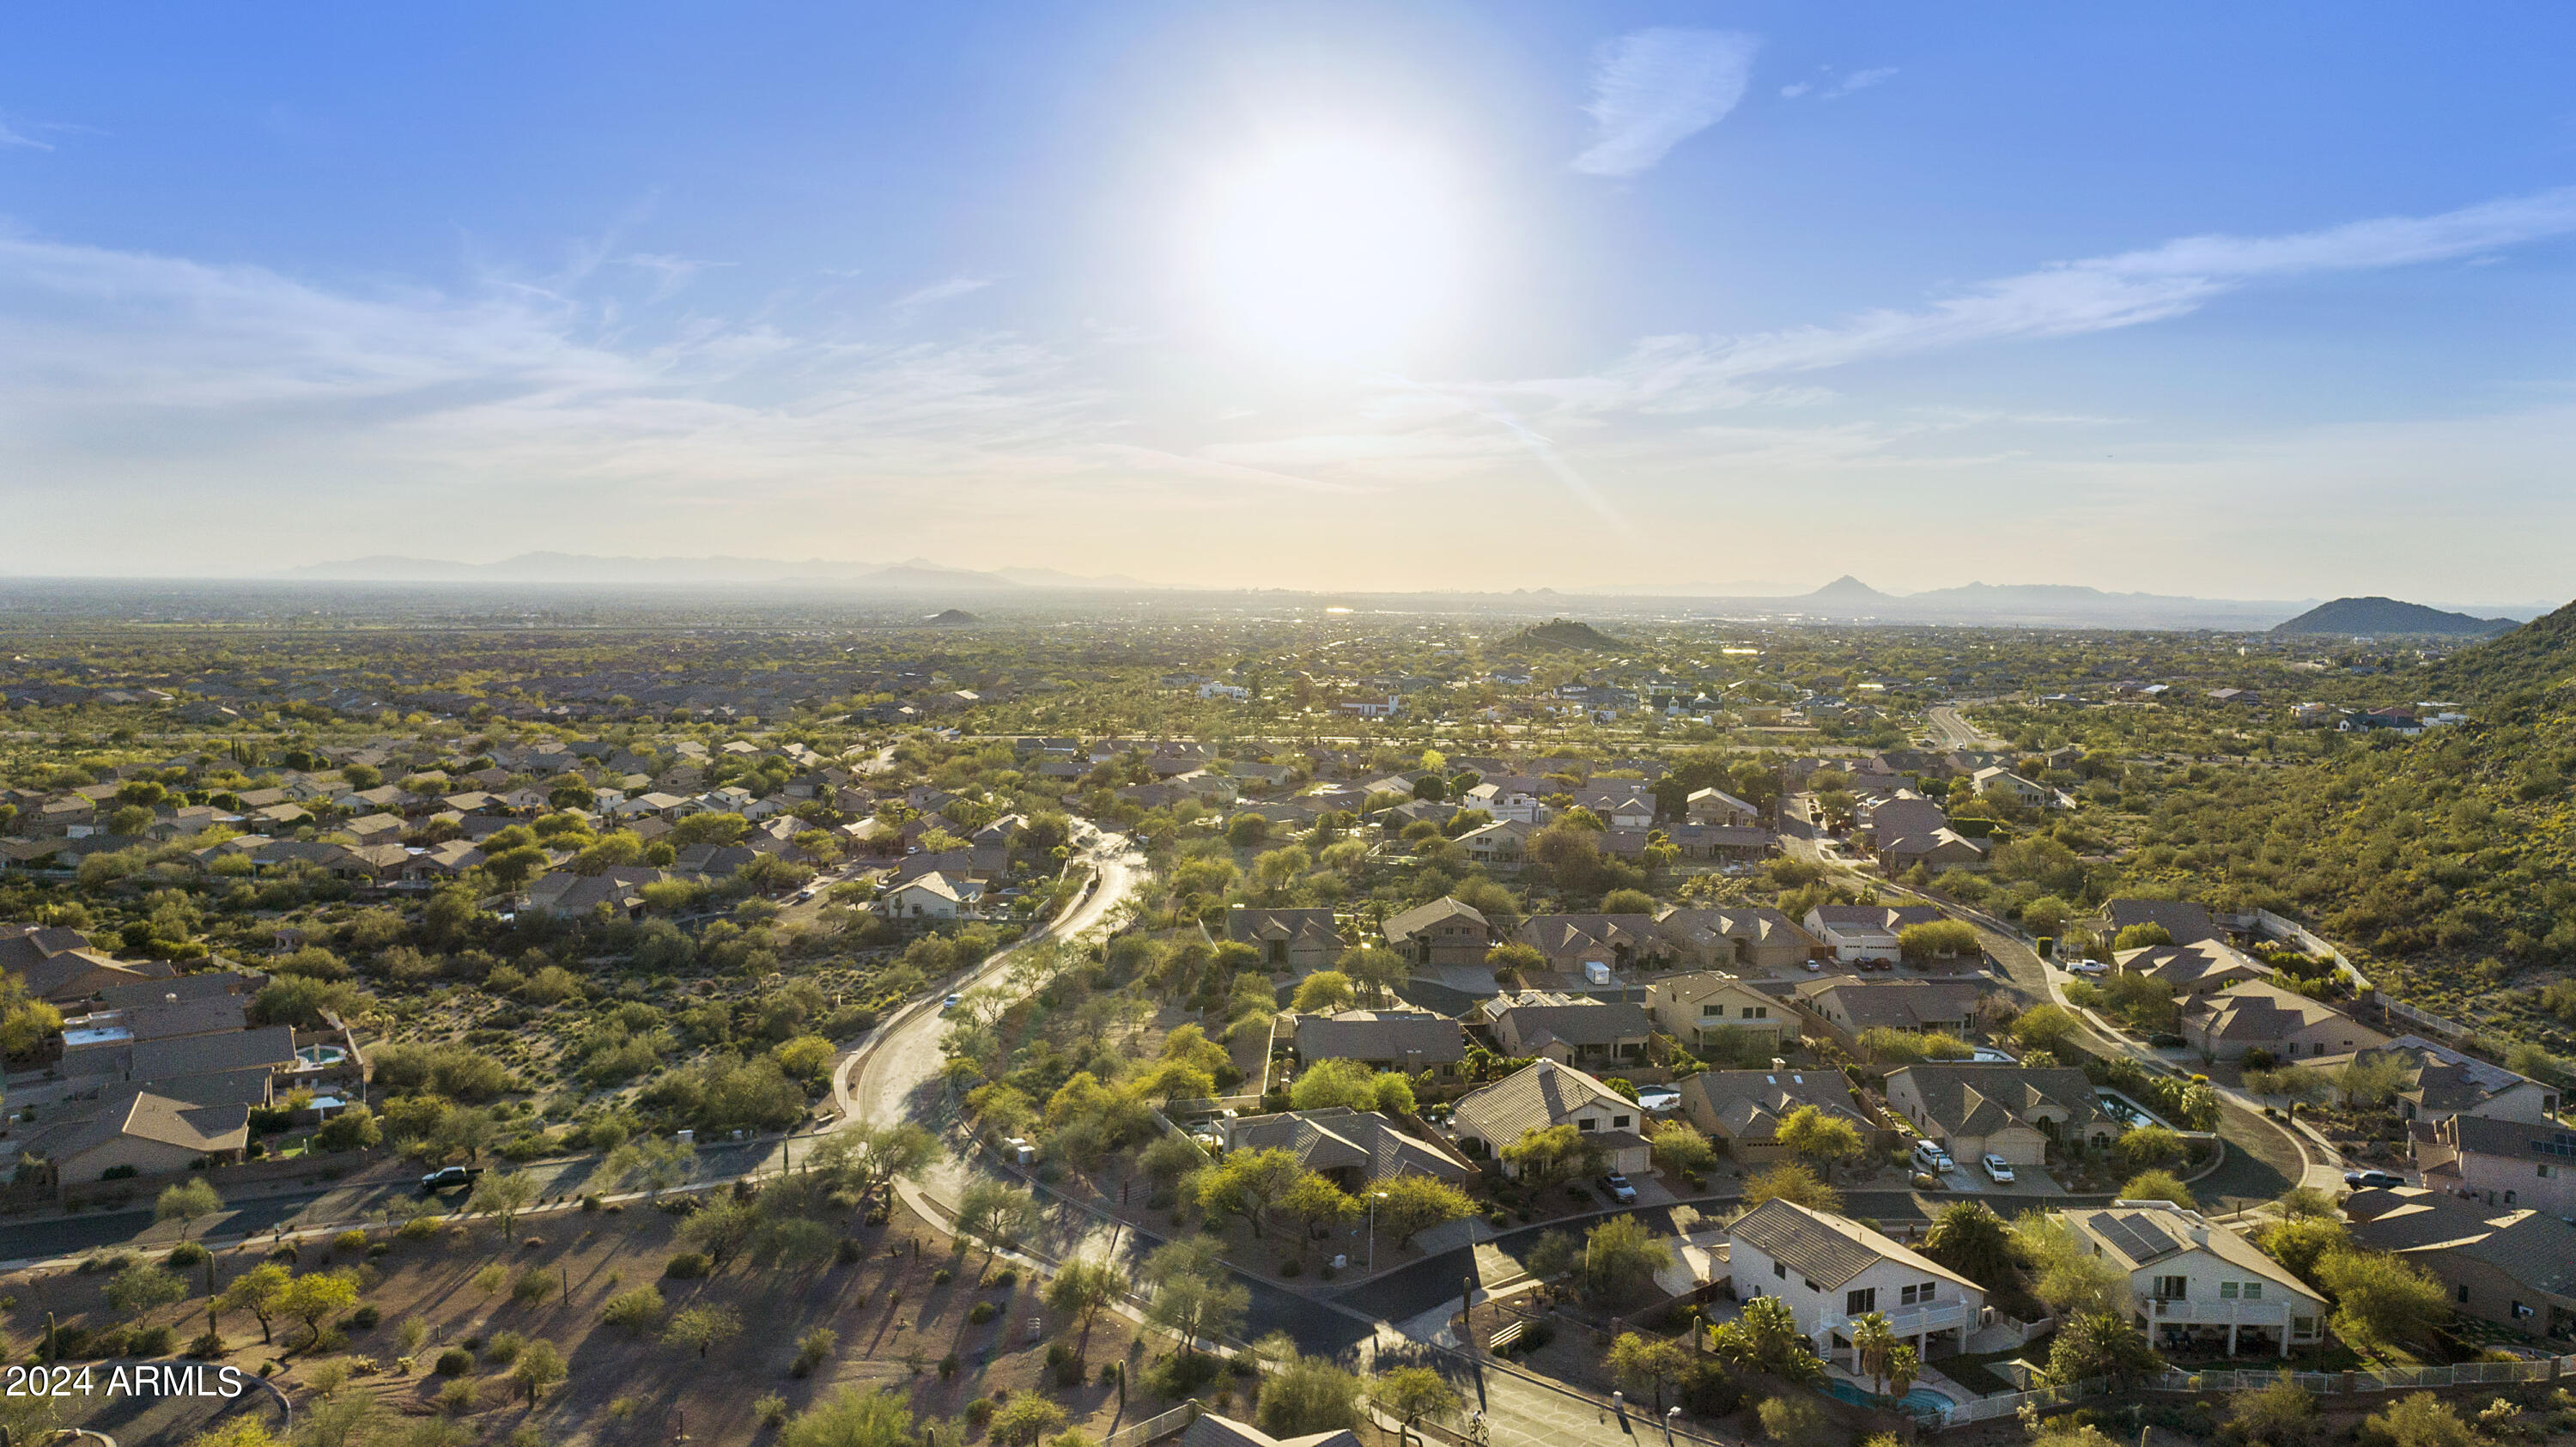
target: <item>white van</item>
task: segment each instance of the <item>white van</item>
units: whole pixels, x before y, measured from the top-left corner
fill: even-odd
[[[1940,1145],[1930,1140],[1918,1140],[1913,1147],[1913,1160],[1918,1168],[1938,1175],[1947,1173],[1955,1169],[1955,1164]]]

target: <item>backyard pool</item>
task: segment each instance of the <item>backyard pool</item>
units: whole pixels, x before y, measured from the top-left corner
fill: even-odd
[[[1924,1386],[1914,1386],[1892,1404],[1888,1399],[1874,1395],[1861,1385],[1839,1378],[1828,1381],[1831,1395],[1840,1400],[1858,1405],[1885,1407],[1894,1405],[1921,1420],[1944,1421],[1955,1403],[1945,1394]]]
[[[346,1057],[345,1052],[341,1047],[328,1045],[315,1045],[300,1048],[295,1052],[302,1068],[325,1068],[340,1064]]]
[[[2124,1095],[2110,1089],[2099,1089],[2097,1095],[2102,1111],[2125,1126],[2154,1125],[2170,1128],[2169,1124]]]

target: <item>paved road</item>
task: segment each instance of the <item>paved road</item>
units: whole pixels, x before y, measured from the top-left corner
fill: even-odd
[[[2008,746],[2007,741],[1985,733],[1969,722],[1959,713],[1957,704],[1934,705],[1926,711],[1926,722],[1947,747],[1958,749],[1998,750]]]

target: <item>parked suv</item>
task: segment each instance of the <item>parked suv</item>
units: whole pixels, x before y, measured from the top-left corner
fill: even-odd
[[[1622,1172],[1612,1172],[1598,1179],[1601,1189],[1617,1204],[1634,1204],[1638,1199],[1638,1193]]]
[[[1956,1169],[1955,1163],[1940,1145],[1928,1140],[1918,1140],[1913,1147],[1913,1160],[1918,1167],[1937,1176]]]

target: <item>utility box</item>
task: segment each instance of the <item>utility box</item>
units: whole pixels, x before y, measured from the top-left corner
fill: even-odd
[[[1008,1138],[1005,1142],[1006,1149],[1011,1152],[1014,1163],[1024,1167],[1034,1164],[1035,1152],[1034,1146],[1024,1138]]]
[[[1591,985],[1606,986],[1614,983],[1610,966],[1606,961],[1588,960],[1583,963],[1583,969],[1587,980]]]

